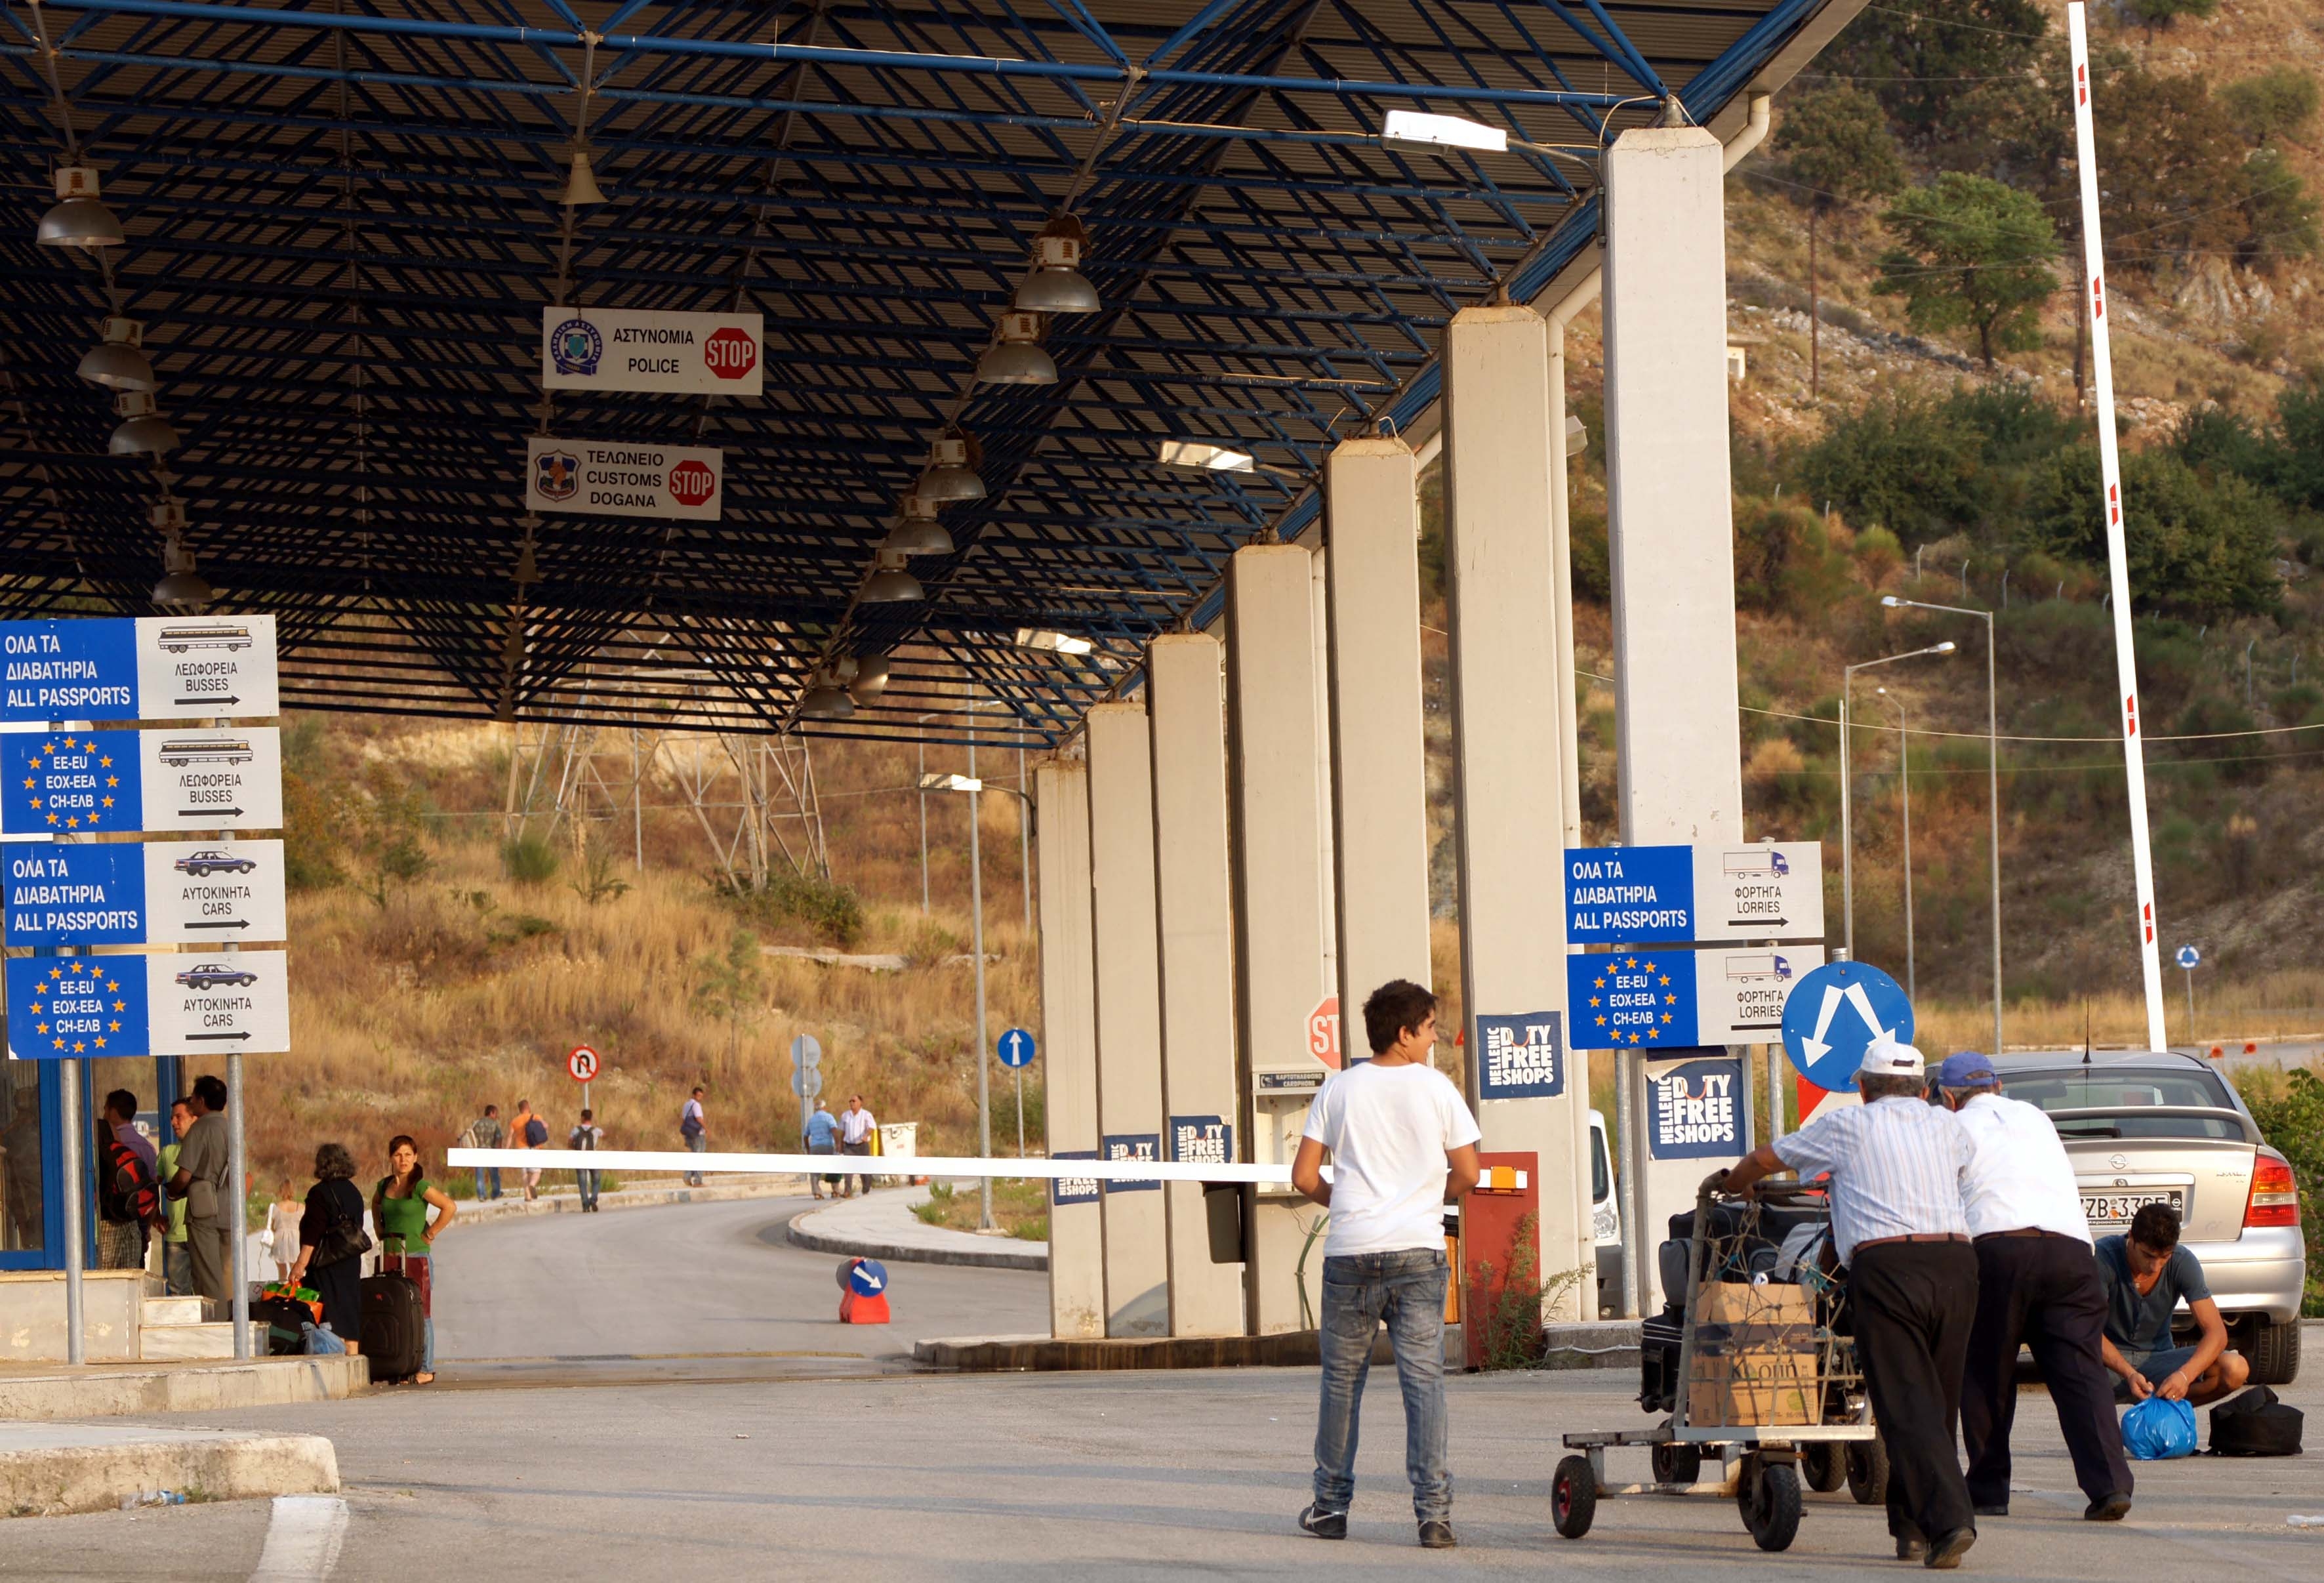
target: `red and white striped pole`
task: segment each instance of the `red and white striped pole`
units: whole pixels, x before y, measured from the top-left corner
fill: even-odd
[[[2078,0],[2068,7],[2084,256],[2083,308],[2090,316],[2098,424],[2119,695],[2122,700],[2125,756],[2141,954],[2150,1049],[2166,1049],[2163,983],[2156,931],[2153,876],[2149,835],[2121,482],[2113,393],[2084,4]]]

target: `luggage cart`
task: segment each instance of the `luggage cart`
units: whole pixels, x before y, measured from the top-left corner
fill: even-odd
[[[1727,1495],[1735,1500],[1746,1529],[1763,1551],[1781,1551],[1793,1542],[1803,1510],[1803,1483],[1820,1492],[1835,1491],[1844,1480],[1859,1504],[1883,1503],[1888,1471],[1850,1337],[1844,1331],[1845,1288],[1804,1264],[1797,1283],[1767,1282],[1776,1240],[1761,1230],[1763,1206],[1781,1205],[1828,1227],[1830,1208],[1821,1192],[1792,1183],[1761,1183],[1749,1199],[1718,1193],[1723,1171],[1701,1184],[1689,1239],[1685,1301],[1680,1313],[1676,1369],[1667,1383],[1671,1415],[1654,1429],[1569,1433],[1552,1481],[1553,1518],[1561,1536],[1579,1540],[1590,1531],[1601,1497],[1639,1495]],[[1609,1483],[1605,1452],[1615,1447],[1647,1447],[1653,1477],[1645,1483]],[[1745,1354],[1782,1361],[1784,1375],[1761,1382],[1739,1374]],[[1643,1402],[1661,1399],[1654,1382],[1656,1363],[1642,1350]],[[1700,1477],[1706,1450],[1720,1458],[1720,1477],[1708,1483]],[[1713,1210],[1729,1207],[1726,1231]]]

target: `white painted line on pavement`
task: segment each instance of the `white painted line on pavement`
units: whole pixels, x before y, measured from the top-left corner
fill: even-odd
[[[250,1583],[324,1583],[337,1566],[350,1516],[345,1500],[337,1496],[284,1495],[275,1497],[264,1545]]]
[[[447,1152],[447,1167],[465,1169],[577,1170],[700,1173],[838,1174],[879,1177],[927,1176],[1037,1180],[1166,1180],[1289,1185],[1290,1166],[1224,1162],[899,1156],[878,1156],[650,1151],[452,1148]]]

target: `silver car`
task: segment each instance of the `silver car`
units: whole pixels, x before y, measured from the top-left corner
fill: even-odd
[[[2267,1146],[2252,1116],[2223,1072],[2200,1057],[2181,1052],[2070,1051],[2009,1054],[1994,1063],[2007,1095],[2043,1108],[2056,1126],[2074,1167],[2093,1236],[2123,1234],[2141,1205],[2163,1201],[2181,1212],[2183,1243],[2197,1255],[2236,1348],[2249,1360],[2254,1383],[2287,1384],[2297,1375],[2306,1256],[2294,1179],[2285,1156]]]

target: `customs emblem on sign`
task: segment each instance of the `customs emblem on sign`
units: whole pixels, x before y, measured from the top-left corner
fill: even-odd
[[[550,344],[551,354],[557,372],[561,375],[595,375],[603,350],[603,339],[595,326],[586,319],[575,318],[559,324],[552,333]]]
[[[540,495],[549,500],[564,500],[573,496],[578,489],[579,462],[570,452],[548,451],[536,458],[536,489]]]

